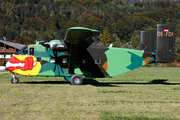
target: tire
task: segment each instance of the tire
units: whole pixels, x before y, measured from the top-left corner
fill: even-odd
[[[17,77],[16,76],[14,80],[13,76],[11,79],[11,83],[14,84],[20,83],[19,82],[19,78]]]
[[[83,78],[79,75],[76,74],[72,76],[71,79],[71,84],[74,85],[81,85],[83,82]]]

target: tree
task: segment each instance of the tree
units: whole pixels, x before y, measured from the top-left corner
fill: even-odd
[[[0,28],[0,37],[3,38],[1,37],[5,36],[5,26],[2,24]]]
[[[21,41],[24,41],[22,43],[26,45],[30,44],[34,44],[34,40],[30,37],[23,37],[22,36]]]
[[[131,45],[134,47],[132,48],[136,48],[140,43],[140,37],[137,30],[135,30],[130,39]]]
[[[176,61],[180,61],[180,38],[176,38],[175,43],[175,57]]]
[[[111,34],[107,31],[103,31],[103,34],[100,34],[100,41],[103,42],[104,45],[107,46],[111,43]]]
[[[11,27],[7,26],[5,27],[6,33],[5,37],[6,35],[6,40],[9,41],[15,40],[14,39],[14,31],[9,28]]]
[[[132,22],[131,22],[127,20],[121,19],[123,20],[118,20],[117,22],[113,24],[113,34],[114,32],[117,36],[118,34],[118,37],[122,40],[126,42],[127,41],[129,41],[132,34],[134,30],[134,28]]]

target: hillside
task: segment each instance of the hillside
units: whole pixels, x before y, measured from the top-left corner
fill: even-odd
[[[76,26],[86,27],[102,31],[98,38],[96,38],[96,44],[106,46],[113,42],[114,46],[121,47],[122,44],[127,42],[135,48],[139,45],[139,32],[142,30],[156,30],[156,25],[160,23],[171,23],[179,25],[180,10],[180,6],[178,2],[168,1],[157,1],[135,2],[132,4],[128,4],[127,0],[78,0],[76,3],[72,0],[7,0],[0,0],[0,38],[6,36],[7,40],[24,44],[30,44],[35,42],[35,40],[44,40],[59,39],[63,39],[66,32],[67,28],[71,27]],[[179,37],[179,28],[177,28],[176,36]]]

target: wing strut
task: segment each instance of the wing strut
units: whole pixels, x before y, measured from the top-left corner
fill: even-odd
[[[71,44],[70,55],[68,69],[69,67],[68,72],[68,73],[73,74],[74,74],[75,65],[77,52],[77,44]]]

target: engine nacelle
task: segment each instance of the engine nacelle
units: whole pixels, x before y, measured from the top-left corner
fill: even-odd
[[[60,44],[50,43],[50,49],[53,51],[59,51],[57,52],[67,51],[68,49],[67,45],[63,42],[63,43]]]

